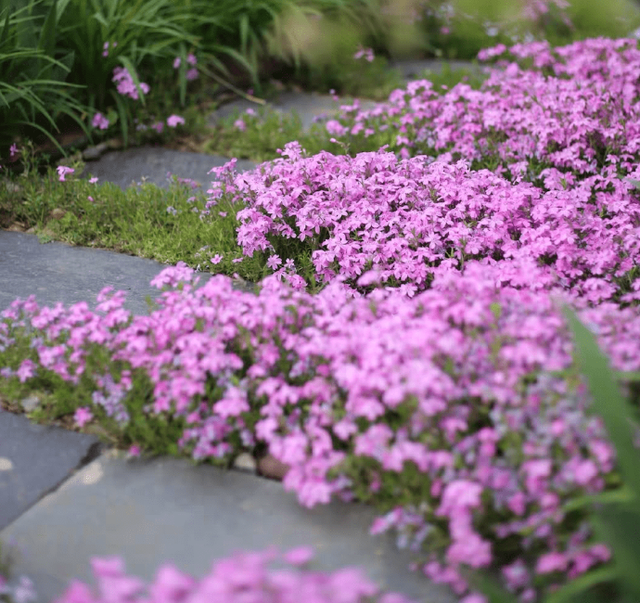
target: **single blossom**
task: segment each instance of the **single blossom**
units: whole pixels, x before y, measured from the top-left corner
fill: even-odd
[[[172,115],[167,118],[166,122],[169,127],[175,127],[179,125],[183,125],[185,122],[184,118],[180,116],[176,115]]]
[[[88,407],[81,407],[75,410],[74,417],[75,422],[78,427],[83,427],[84,424],[91,421],[93,419],[93,415]]]
[[[66,176],[75,172],[75,170],[66,166],[58,166],[56,169],[57,172],[59,177],[59,181],[63,182],[64,181],[65,181]]]
[[[98,128],[104,130],[108,128],[110,123],[108,119],[101,113],[97,112],[94,116],[92,120],[92,124],[94,128]]]

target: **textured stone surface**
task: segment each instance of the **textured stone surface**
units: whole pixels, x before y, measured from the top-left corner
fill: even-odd
[[[5,411],[0,408],[0,529],[8,525],[31,507],[46,494],[63,482],[83,462],[95,458],[101,445],[95,437],[58,428],[34,424],[24,416]]]
[[[424,59],[422,60],[409,60],[399,61],[391,66],[400,70],[404,78],[408,80],[421,76],[423,72],[428,71],[439,74],[442,73],[446,66],[453,71],[462,70],[468,70],[475,73],[482,73],[484,68],[483,65],[467,61],[446,61],[435,59]]]
[[[166,189],[169,184],[167,176],[168,172],[180,178],[189,178],[201,184],[206,192],[210,182],[214,179],[214,175],[207,174],[212,167],[224,165],[229,159],[222,157],[190,152],[184,152],[157,147],[146,146],[121,151],[109,152],[105,154],[97,161],[87,163],[83,176],[87,178],[91,175],[98,177],[101,182],[112,182],[124,189],[133,183],[139,182],[144,178],[149,182]],[[256,163],[245,160],[239,160],[236,165],[237,172],[254,168]]]
[[[67,305],[86,300],[91,308],[95,308],[97,295],[107,285],[127,292],[126,308],[137,314],[148,314],[148,307],[145,299],[148,294],[152,299],[161,294],[159,290],[150,286],[150,281],[166,266],[155,261],[98,249],[83,248],[55,242],[41,244],[35,235],[0,230],[0,310],[6,309],[15,298],[25,298],[34,293],[39,305],[52,305],[60,301]],[[208,274],[201,274],[201,283],[207,282]]]
[[[346,99],[336,103],[331,96],[309,93],[304,93],[286,92],[279,95],[268,104],[268,108],[281,113],[291,113],[295,112],[299,115],[304,129],[309,130],[315,118],[324,114],[330,114],[338,112],[341,104],[348,104]],[[222,106],[210,115],[208,121],[209,125],[213,126],[221,119],[243,112],[250,107],[258,112],[261,106],[242,98]],[[377,104],[373,101],[363,100],[359,103],[362,108],[372,108]]]
[[[199,578],[209,572],[212,562],[240,550],[261,550],[273,545],[282,550],[305,544],[315,546],[317,553],[315,568],[331,571],[346,566],[360,566],[382,586],[405,594],[425,603],[453,603],[456,599],[446,588],[432,584],[423,576],[408,571],[412,555],[397,550],[392,535],[372,537],[367,532],[375,513],[373,509],[359,505],[336,502],[309,510],[300,506],[293,494],[284,492],[281,484],[237,471],[225,471],[209,466],[192,466],[189,461],[176,459],[124,460],[121,454],[109,451],[79,472],[0,533],[1,540],[13,538],[24,554],[15,567],[16,573],[31,576],[41,601],[47,602],[61,594],[73,577],[94,585],[89,561],[92,556],[122,555],[128,573],[150,582],[162,563],[171,562],[180,570]]]

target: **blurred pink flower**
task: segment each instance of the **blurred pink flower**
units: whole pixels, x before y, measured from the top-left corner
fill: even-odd
[[[169,116],[166,121],[166,122],[168,126],[173,128],[179,125],[183,125],[185,122],[184,118],[180,116],[174,114],[174,115]]]
[[[58,166],[56,169],[59,177],[59,181],[63,182],[68,174],[71,174],[75,172],[75,170],[66,166]]]
[[[76,410],[74,414],[74,418],[75,422],[78,427],[83,427],[84,424],[91,421],[93,419],[93,415],[88,407],[81,407]]]

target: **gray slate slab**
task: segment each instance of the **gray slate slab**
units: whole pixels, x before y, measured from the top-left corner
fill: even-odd
[[[33,293],[39,305],[54,305],[57,301],[68,305],[86,300],[91,309],[95,308],[97,294],[108,285],[127,292],[125,308],[137,314],[148,314],[148,307],[145,299],[148,294],[154,300],[161,292],[150,285],[150,281],[167,266],[155,261],[98,249],[84,248],[56,242],[41,244],[35,235],[0,230],[0,311],[8,307],[13,300],[19,297],[25,299]],[[207,282],[208,274],[201,274],[201,283]]]
[[[128,574],[152,581],[159,566],[170,561],[180,570],[198,579],[209,572],[213,561],[242,550],[262,550],[273,544],[281,550],[305,544],[315,546],[317,553],[315,569],[333,570],[346,566],[360,566],[383,587],[400,592],[425,603],[453,603],[457,599],[444,587],[432,584],[423,576],[407,569],[413,555],[398,550],[391,535],[373,537],[367,533],[375,512],[362,505],[336,502],[309,510],[300,506],[293,494],[285,492],[280,483],[234,471],[227,472],[210,466],[193,466],[186,460],[167,458],[127,461],[116,451],[110,450],[75,475],[0,533],[0,540],[12,539],[24,553],[15,567],[16,575],[25,574],[33,579],[40,603],[45,603],[62,594],[71,579],[76,578],[94,586],[89,560],[94,556],[122,555]]]
[[[160,147],[145,146],[136,148],[106,153],[99,160],[87,162],[83,177],[87,178],[91,175],[98,177],[101,182],[112,182],[120,186],[123,190],[133,183],[140,182],[143,177],[149,182],[163,188],[168,188],[169,182],[167,176],[168,172],[180,178],[189,178],[201,184],[205,192],[210,182],[215,179],[214,174],[207,174],[211,168],[221,166],[227,162],[228,158],[204,154],[167,149]],[[252,170],[257,164],[247,160],[239,160],[236,164],[236,171]]]
[[[425,59],[419,60],[405,60],[390,64],[392,68],[399,69],[403,76],[408,81],[421,76],[423,72],[428,71],[439,74],[442,73],[446,65],[453,71],[464,70],[468,70],[475,73],[482,73],[486,66],[468,61],[446,61],[435,59]]]
[[[267,108],[283,114],[296,112],[300,118],[304,129],[308,130],[314,122],[314,119],[324,114],[328,115],[338,113],[341,104],[352,104],[346,99],[336,102],[331,96],[312,93],[306,93],[286,92],[279,95],[267,104]],[[234,115],[238,113],[243,113],[246,109],[251,108],[257,111],[262,107],[258,104],[242,99],[238,99],[220,107],[209,116],[208,121],[210,126],[215,126],[220,120]],[[372,108],[378,103],[367,100],[360,100],[360,106],[364,109]]]
[[[0,408],[0,529],[8,525],[31,507],[46,494],[60,485],[76,468],[96,457],[102,448],[97,438],[55,427],[33,424],[24,416],[5,411]]]

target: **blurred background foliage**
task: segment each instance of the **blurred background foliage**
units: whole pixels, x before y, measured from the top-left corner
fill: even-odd
[[[356,50],[370,47],[376,57],[372,77],[380,77],[389,60],[436,57],[470,60],[484,47],[545,38],[555,45],[593,36],[627,37],[640,27],[640,6],[629,0],[459,0],[182,0],[0,0],[0,163],[6,162],[10,144],[27,138],[41,141],[71,127],[83,129],[91,140],[103,134],[90,126],[96,112],[110,115],[124,137],[145,121],[151,122],[209,101],[220,91],[252,88],[259,95],[265,91],[264,84],[274,77],[318,90],[333,88],[342,93],[363,63],[353,63]],[[126,68],[136,86],[146,82],[150,93],[141,92],[137,100],[118,94],[113,78],[115,68]],[[197,59],[198,78],[187,78],[186,59],[192,53]],[[181,68],[173,67],[177,57],[181,58]]]

